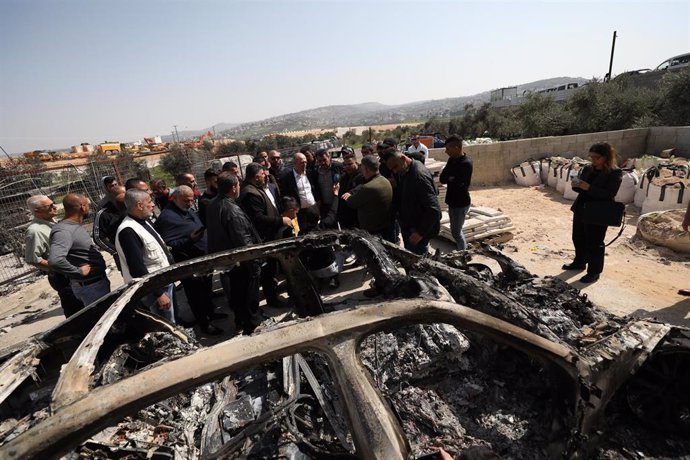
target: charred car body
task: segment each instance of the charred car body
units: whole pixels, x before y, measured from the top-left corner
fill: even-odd
[[[469,252],[424,259],[359,232],[327,232],[245,248],[176,264],[116,290],[67,321],[7,354],[0,370],[0,458],[50,458],[67,454],[76,458],[118,458],[129,455],[159,458],[412,458],[440,443],[458,455],[480,448],[513,458],[629,458],[639,456],[690,455],[690,330],[653,321],[616,318],[601,311],[562,280],[536,277],[498,251],[486,246],[479,255],[501,267],[499,274],[472,260]],[[158,287],[183,278],[232,269],[238,261],[270,257],[279,260],[296,310],[283,321],[263,325],[257,333],[203,348],[183,331],[136,307],[136,299]],[[356,252],[383,295],[374,301],[343,296],[325,303],[298,257],[301,251],[317,247],[334,247]]]

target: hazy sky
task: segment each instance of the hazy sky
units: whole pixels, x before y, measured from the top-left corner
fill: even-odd
[[[468,95],[492,89],[556,76],[601,77],[607,72],[613,31],[619,31],[613,73],[656,66],[668,57],[690,51],[690,1],[605,2],[383,1],[151,1],[0,0],[0,145],[10,152],[69,146],[80,142],[131,141],[155,134],[169,134],[172,129],[202,129],[220,122],[244,122],[321,106],[373,101],[390,104]]]

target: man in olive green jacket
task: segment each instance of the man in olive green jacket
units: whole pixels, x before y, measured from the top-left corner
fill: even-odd
[[[390,181],[379,174],[379,160],[374,156],[364,156],[361,162],[365,182],[356,187],[349,193],[343,194],[342,199],[352,208],[357,210],[357,216],[360,228],[374,235],[378,235],[387,240],[393,242],[394,236],[391,214],[393,193]]]

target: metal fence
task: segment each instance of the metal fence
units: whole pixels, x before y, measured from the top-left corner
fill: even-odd
[[[104,195],[102,180],[103,176],[130,177],[143,174],[148,180],[148,170],[143,164],[126,160],[94,161],[80,165],[69,164],[58,167],[42,167],[38,165],[18,165],[0,170],[0,285],[4,284],[34,271],[36,269],[24,263],[24,235],[32,217],[26,206],[26,199],[33,195],[40,194],[47,195],[58,204],[60,217],[62,213],[62,198],[69,193],[78,193],[88,197],[94,204],[98,204]],[[85,222],[89,229],[93,219],[93,213]]]

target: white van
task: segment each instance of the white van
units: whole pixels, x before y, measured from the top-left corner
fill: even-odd
[[[673,57],[663,62],[654,69],[658,71],[663,70],[674,70],[686,67],[690,65],[690,53],[685,54]]]

